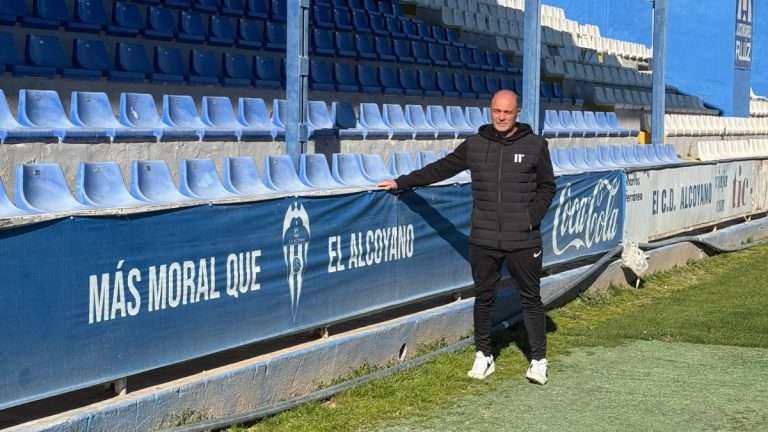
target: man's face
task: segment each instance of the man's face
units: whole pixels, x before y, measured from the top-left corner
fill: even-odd
[[[494,97],[491,103],[491,113],[493,128],[502,135],[507,136],[515,126],[518,113],[519,112],[516,99],[513,95],[501,95]]]

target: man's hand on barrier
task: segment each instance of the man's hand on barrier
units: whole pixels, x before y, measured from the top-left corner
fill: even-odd
[[[386,190],[394,190],[398,188],[397,183],[393,180],[385,180],[377,183],[376,187]]]

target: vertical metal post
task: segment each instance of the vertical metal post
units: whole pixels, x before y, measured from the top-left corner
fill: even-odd
[[[286,111],[285,115],[286,127],[286,154],[291,155],[297,168],[300,154],[306,151],[307,137],[307,127],[306,123],[308,94],[308,36],[309,0],[289,0],[287,4],[287,31],[286,64]]]
[[[522,122],[530,124],[534,132],[538,133],[540,120],[539,111],[540,77],[541,23],[541,0],[525,0],[524,22],[523,71],[523,85],[522,104],[523,110],[520,117]]]
[[[667,15],[667,0],[654,0],[654,7],[653,28],[652,57],[652,87],[651,140],[652,144],[664,144],[665,116],[665,70],[667,26],[668,22]]]

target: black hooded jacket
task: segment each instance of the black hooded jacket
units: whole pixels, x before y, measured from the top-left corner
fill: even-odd
[[[399,189],[404,189],[431,184],[447,179],[467,169],[471,171],[473,203],[470,243],[479,246],[507,251],[538,247],[542,245],[540,224],[556,192],[554,175],[546,140],[534,134],[528,124],[516,123],[517,130],[511,137],[505,138],[499,135],[491,124],[482,126],[478,133],[469,137],[447,156],[420,169],[394,179]]]

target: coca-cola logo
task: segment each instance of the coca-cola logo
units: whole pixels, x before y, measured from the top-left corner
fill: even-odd
[[[618,229],[620,200],[616,199],[620,189],[620,179],[616,178],[612,180],[602,179],[597,182],[590,195],[580,195],[573,197],[572,184],[568,183],[560,194],[554,217],[552,239],[552,250],[557,255],[561,255],[571,248],[578,250],[583,247],[590,247],[615,239]]]

